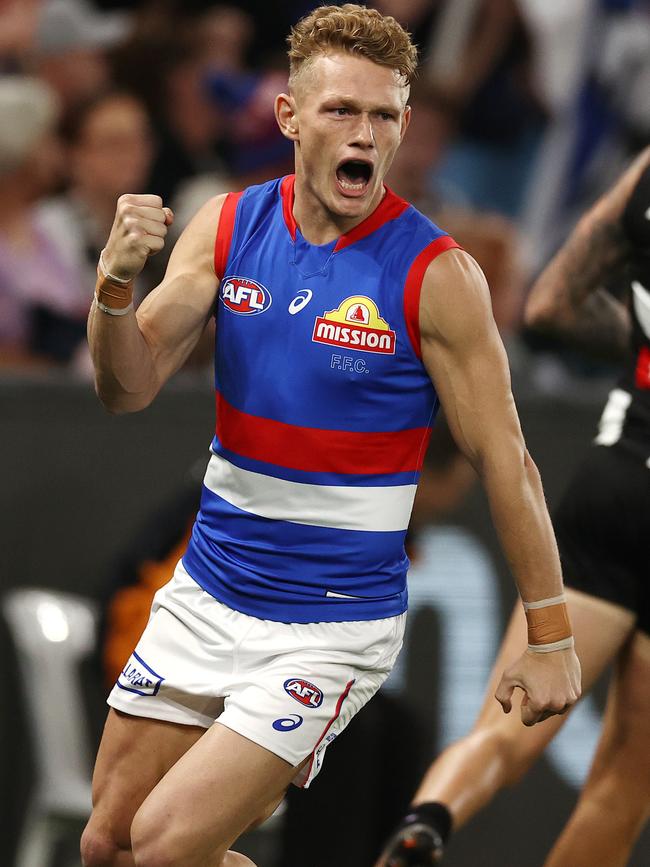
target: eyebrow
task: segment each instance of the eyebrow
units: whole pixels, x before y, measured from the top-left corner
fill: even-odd
[[[328,94],[323,99],[323,104],[334,103],[343,107],[350,108],[361,109],[360,103],[353,98],[342,96],[335,94]],[[399,108],[394,105],[383,105],[373,106],[368,110],[375,112],[392,114],[399,113]]]

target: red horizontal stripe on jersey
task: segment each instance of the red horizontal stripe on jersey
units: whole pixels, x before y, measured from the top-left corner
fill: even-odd
[[[244,457],[296,470],[348,474],[379,474],[416,471],[420,470],[430,435],[430,429],[425,427],[385,432],[353,432],[302,427],[259,417],[238,410],[232,406],[217,391],[217,437],[225,448]]]

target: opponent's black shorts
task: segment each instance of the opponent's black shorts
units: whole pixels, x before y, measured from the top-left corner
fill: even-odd
[[[554,515],[554,523],[566,586],[620,605],[637,615],[637,627],[650,635],[650,467],[618,446],[593,446],[571,482]]]

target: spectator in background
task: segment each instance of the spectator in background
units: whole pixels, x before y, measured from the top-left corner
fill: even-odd
[[[517,237],[514,226],[506,217],[474,208],[469,203],[459,204],[462,199],[457,190],[451,190],[443,181],[434,184],[431,180],[455,132],[459,115],[436,96],[426,84],[417,81],[412,87],[409,101],[413,109],[410,125],[403,142],[396,154],[387,181],[396,193],[412,203],[436,223],[443,225],[478,262],[486,275],[491,293],[494,316],[502,336],[506,339],[519,325],[523,303],[523,275],[519,266],[516,247]]]
[[[4,72],[17,72],[23,68],[23,64],[26,57],[32,49],[36,30],[41,12],[43,0],[4,0],[0,5],[0,70]]]
[[[205,80],[213,60],[202,29],[203,18],[176,11],[171,4],[145,6],[138,14],[132,35],[113,55],[113,76],[118,87],[138,95],[150,113],[159,147],[153,165],[150,188],[167,201],[172,200],[181,182],[199,173],[224,171],[220,144],[222,129],[221,116],[205,85]],[[225,56],[229,62],[239,66],[246,41],[235,15],[221,21],[221,42],[226,41],[226,34],[231,28],[232,44]],[[214,22],[208,29],[208,33],[214,34]]]
[[[252,16],[236,5],[220,4],[211,7],[198,19],[199,43],[203,63],[213,71],[244,72],[247,66],[247,57],[255,32],[255,22]]]
[[[64,115],[78,104],[109,86],[111,79],[111,73],[107,52],[126,38],[130,29],[130,18],[122,13],[100,14],[85,0],[46,0],[42,6],[35,34],[33,64],[34,71],[52,87],[59,97]]]
[[[92,284],[100,251],[113,223],[116,201],[121,194],[132,189],[147,190],[153,155],[153,144],[148,116],[141,102],[131,94],[115,91],[110,91],[94,97],[71,112],[62,127],[63,138],[67,148],[66,161],[69,173],[69,187],[65,193],[41,203],[37,210],[39,223],[55,243],[60,253],[70,268],[83,275],[83,292],[80,301],[88,312],[91,299],[87,287]],[[145,279],[155,284],[162,266],[153,258],[151,270]]]
[[[86,284],[83,275],[64,260],[56,245],[38,223],[35,207],[39,200],[56,186],[61,176],[62,165],[60,145],[54,133],[58,115],[57,99],[51,89],[40,80],[19,76],[0,77],[0,364],[10,364],[40,359],[61,360],[61,348],[70,332],[83,332],[88,305]]]
[[[236,180],[237,187],[242,188],[293,172],[293,146],[279,132],[273,111],[275,95],[287,87],[287,74],[269,70],[258,73],[239,74],[216,72],[209,77],[209,86],[214,100],[226,122],[224,140],[229,171]]]
[[[517,0],[407,0],[378,0],[375,4],[382,12],[393,15],[412,30],[423,57],[421,78],[434,88],[438,98],[458,112],[458,131],[438,171],[441,177],[463,191],[464,196],[476,207],[497,211],[514,218],[520,213],[526,186],[545,122],[545,112],[535,86],[532,73],[533,46]]]

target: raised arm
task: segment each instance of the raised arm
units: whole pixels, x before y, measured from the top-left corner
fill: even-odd
[[[557,336],[593,354],[615,360],[623,357],[629,345],[630,321],[627,309],[603,288],[610,274],[621,266],[631,251],[631,245],[623,216],[630,197],[643,172],[650,166],[650,148],[646,148],[634,161],[618,181],[580,220],[566,241],[536,281],[529,296],[525,312],[526,323],[539,331]]]
[[[538,471],[526,448],[511,391],[509,371],[506,357],[491,311],[489,291],[480,268],[468,254],[454,249],[437,257],[429,267],[423,283],[420,307],[420,326],[423,361],[437,389],[455,439],[480,476],[486,490],[495,527],[524,604],[556,599],[563,592],[559,557]],[[560,642],[561,649],[541,654],[530,649],[505,675],[496,694],[507,712],[510,708],[510,697],[516,685],[528,694],[522,705],[522,720],[529,725],[570,707],[580,695],[580,669],[571,641]]]
[[[91,308],[88,324],[88,337],[94,366],[97,395],[109,411],[119,413],[137,411],[149,405],[168,378],[180,368],[198,342],[213,309],[220,276],[215,275],[213,253],[220,214],[225,196],[214,197],[202,207],[181,235],[172,252],[164,279],[144,300],[136,312],[128,302],[128,285],[140,272],[149,256],[162,249],[172,215],[157,196],[126,196],[120,197],[114,224],[99,266],[109,277]]]

